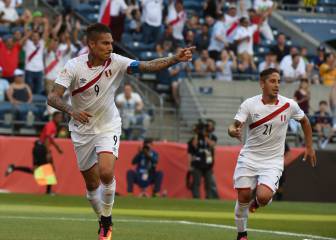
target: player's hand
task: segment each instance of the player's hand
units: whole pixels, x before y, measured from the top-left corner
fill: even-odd
[[[93,116],[89,113],[84,111],[79,112],[75,111],[70,115],[74,118],[74,120],[78,121],[83,124],[85,124],[89,123],[89,118]]]
[[[304,158],[303,156],[303,161],[306,161],[308,158],[310,162],[312,166],[312,167],[316,167],[317,163],[317,159],[316,156],[315,151],[312,147],[308,147],[305,149]]]
[[[232,137],[237,138],[241,143],[242,141],[242,126],[244,125],[236,126],[232,125],[231,127],[230,125],[229,131],[229,135]]]
[[[195,48],[194,45],[193,47],[185,48],[178,50],[178,52],[176,54],[176,59],[180,62],[192,61],[192,52]]]

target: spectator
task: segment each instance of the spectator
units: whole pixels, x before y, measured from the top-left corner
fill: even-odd
[[[323,100],[324,101],[320,101],[319,106],[319,111],[315,112],[313,118],[313,122],[314,130],[316,130],[318,134],[319,140],[319,147],[323,149],[326,147],[329,142],[333,137],[336,131],[333,127],[332,118],[329,112],[328,111],[328,106],[327,102]],[[328,135],[328,137],[325,136]]]
[[[193,198],[200,198],[200,194],[199,190],[201,182],[202,176],[204,179],[204,184],[206,196],[209,199],[214,198],[218,198],[218,195],[215,180],[213,174],[214,159],[214,155],[215,147],[217,142],[217,138],[214,133],[215,127],[214,121],[209,119],[206,123],[200,122],[197,124],[195,134],[188,142],[189,169],[193,179],[192,183],[190,187],[192,192]]]
[[[204,23],[201,27],[201,32],[196,34],[195,41],[196,50],[199,52],[204,49],[208,49],[209,44],[210,40],[209,35],[209,27],[205,24]]]
[[[216,74],[216,80],[223,81],[231,81],[233,80],[232,75],[232,70],[236,70],[237,68],[237,61],[235,56],[233,52],[232,51],[228,52],[227,50],[223,50],[221,53],[221,57],[219,61],[216,62],[217,73]]]
[[[330,105],[332,116],[333,114],[333,128],[336,129],[336,84],[335,82],[333,86],[332,86],[329,98]]]
[[[187,20],[185,28],[185,31],[189,31],[190,30],[196,35],[201,29],[201,27],[199,23],[199,16],[194,14]]]
[[[309,114],[309,110],[310,104],[309,106],[310,96],[310,87],[308,78],[304,77],[305,78],[301,78],[299,88],[295,91],[294,95],[294,99],[298,104],[304,113],[308,116]],[[296,120],[290,118],[289,123],[289,128],[291,132],[297,134],[299,133],[300,125]],[[300,140],[301,142],[302,140],[302,139],[300,135],[298,135]]]
[[[188,73],[190,72],[192,67],[191,64],[192,63],[182,62],[184,63],[179,63],[170,67],[168,70],[169,72],[169,76],[171,83],[171,91],[174,102],[178,107],[180,104],[179,86],[182,80],[186,78]],[[177,47],[176,52],[177,52],[181,49]]]
[[[208,46],[209,55],[212,59],[216,61],[219,60],[221,52],[225,47],[226,46],[228,46],[228,40],[226,37],[226,33],[227,29],[225,23],[225,19],[224,15],[220,15],[217,20],[213,28],[211,35],[209,47]]]
[[[194,67],[195,65],[195,72],[196,72],[198,76],[200,76],[204,77],[209,76],[210,73],[215,73],[216,69],[215,63],[213,59],[209,57],[208,50],[204,49],[206,50],[202,50],[201,54],[199,58],[195,60]]]
[[[280,33],[277,38],[277,42],[276,45],[271,48],[271,51],[275,53],[277,57],[277,62],[281,62],[284,57],[285,56],[289,54],[290,50],[288,46],[286,44],[286,38],[285,34],[281,33]]]
[[[248,16],[251,23],[252,24],[260,25],[262,21],[262,19],[257,13],[255,9],[251,8],[249,9],[248,10]],[[253,35],[253,43],[256,45],[260,43],[261,42],[260,31],[261,30],[257,30]]]
[[[183,31],[185,23],[187,19],[187,17],[183,4],[181,0],[177,0],[176,2],[172,1],[168,8],[168,15],[167,19],[168,25],[171,25],[173,29],[173,36],[176,41],[177,42],[179,47],[184,47],[184,40]]]
[[[227,12],[224,16],[225,16],[225,25],[227,29],[227,30],[224,36],[225,36],[230,44],[232,44],[234,41],[234,37],[239,24],[239,17],[237,14],[237,9],[235,5],[230,5]]]
[[[251,55],[250,55],[246,52],[244,52],[240,57],[238,62],[238,66],[239,80],[249,80],[254,79],[255,76],[254,75],[256,74],[257,70],[256,66]]]
[[[126,139],[131,140],[144,139],[146,131],[148,127],[149,123],[149,116],[144,113],[144,105],[142,99],[138,93],[133,92],[132,86],[127,82],[124,87],[124,92],[120,94],[116,97],[116,103],[121,112],[123,127],[124,132]],[[139,136],[136,136],[134,132],[136,130],[140,131]]]
[[[336,84],[336,61],[334,53],[328,53],[326,56],[326,60],[320,67],[320,74],[324,85],[327,86],[332,86],[335,82]]]
[[[44,68],[43,57],[45,46],[46,41],[48,40],[49,32],[48,24],[48,19],[44,17],[44,31],[42,40],[39,32],[35,31],[31,33],[31,39],[27,39],[24,44],[23,48],[26,54],[25,59],[25,77],[26,82],[31,88],[34,94],[41,94],[43,90],[43,72]]]
[[[212,16],[210,17],[215,18],[219,15],[223,14],[222,10],[224,6],[225,1],[221,0],[205,0],[203,6],[204,12],[203,10],[204,16]]]
[[[119,42],[124,31],[124,28],[125,14],[128,7],[124,0],[113,0],[112,2],[111,0],[110,11],[110,27],[114,41]]]
[[[272,52],[271,51],[267,53],[265,57],[265,60],[259,64],[258,69],[259,73],[266,69],[270,68],[274,68],[279,70],[279,65],[277,61],[276,60],[276,55]]]
[[[290,83],[299,81],[301,78],[306,77],[306,72],[301,70],[303,69],[299,67],[301,57],[299,54],[296,54],[292,55],[292,64],[286,67],[281,69],[283,73],[284,80],[286,83]]]
[[[3,69],[2,76],[5,78],[10,82],[13,82],[14,72],[18,67],[20,50],[21,46],[19,42],[15,43],[12,35],[5,35],[2,40],[1,38],[0,41],[0,66],[2,66],[2,71]]]
[[[172,34],[173,33],[173,29],[172,26],[168,25],[165,30],[163,36],[162,35],[158,42],[163,49],[168,53],[169,52],[173,52],[177,47],[178,46],[177,43]]]
[[[298,49],[295,47],[291,47],[290,52],[290,54],[289,54],[284,57],[283,58],[280,63],[280,69],[281,71],[285,71],[287,69],[292,68],[293,62],[293,56],[295,55],[299,55]],[[300,55],[299,60],[299,62],[297,67],[297,71],[300,73],[306,73],[306,65],[302,57]]]
[[[38,113],[38,109],[32,103],[32,92],[29,86],[24,81],[24,73],[21,69],[16,69],[14,73],[14,82],[10,84],[10,85],[7,91],[7,96],[9,100],[12,105],[14,112],[15,110],[16,119],[21,121],[26,120],[26,119],[28,112],[32,112],[36,116]]]
[[[260,31],[264,37],[266,39],[272,41],[274,40],[274,36],[273,35],[272,30],[268,23],[268,17],[271,16],[273,9],[275,9],[277,4],[270,0],[255,0],[254,5],[254,9],[256,9],[257,13],[262,17],[263,21],[260,27]]]
[[[246,17],[242,17],[241,19],[240,17],[240,24],[234,37],[234,39],[237,45],[237,52],[238,56],[240,56],[244,53],[245,53],[249,54],[252,58],[253,54],[253,36],[254,32],[258,30],[258,25],[250,25],[249,27],[249,22],[247,18]]]
[[[19,16],[15,8],[11,6],[11,0],[3,0],[4,4],[2,8],[0,8],[0,23],[3,25],[9,26],[13,24],[17,24],[21,21],[20,20]]]
[[[192,30],[188,30],[185,35],[185,47],[191,47],[195,46],[195,35],[193,31]]]
[[[153,141],[150,139],[144,139],[143,146],[138,153],[132,160],[132,165],[136,165],[136,170],[128,170],[127,175],[127,189],[128,193],[133,193],[133,185],[136,184],[141,188],[141,192],[140,196],[146,196],[146,188],[150,185],[154,185],[153,190],[152,197],[158,196],[161,190],[161,186],[163,178],[163,172],[157,170],[158,158],[158,153],[152,149]]]
[[[324,46],[322,45],[317,48],[317,53],[314,57],[313,60],[312,60],[315,67],[319,72],[319,67],[325,62],[326,50]]]
[[[2,69],[0,66],[0,120],[4,120],[4,114],[8,112],[11,112],[11,108],[12,110],[11,104],[7,102],[5,98],[6,92],[8,90],[9,86],[9,84],[7,80],[2,78]]]
[[[309,82],[307,78],[302,78],[300,82],[299,88],[295,91],[294,96],[294,100],[298,103],[299,107],[303,110],[306,115],[309,115],[309,111],[310,105],[309,106],[310,96],[310,87]]]
[[[309,78],[309,80],[312,76],[314,65],[310,60],[308,56],[308,49],[305,47],[300,47],[300,53],[301,57],[303,60],[306,66],[306,71],[307,75]]]
[[[141,17],[141,13],[139,9],[133,9],[133,11],[131,13],[131,19],[129,23],[129,29],[132,34],[141,34],[142,26]]]
[[[148,44],[152,43],[156,43],[160,36],[161,31],[162,19],[163,0],[141,0],[142,7],[143,13],[142,11],[143,23],[143,38],[144,36],[143,42]]]
[[[60,62],[61,54],[62,54],[58,49],[59,45],[59,41],[58,38],[54,37],[49,40],[49,44],[45,53],[44,57],[45,67],[44,71],[45,75],[45,89],[48,94],[51,90],[53,83],[56,79],[58,73],[61,69],[63,65],[61,61]]]

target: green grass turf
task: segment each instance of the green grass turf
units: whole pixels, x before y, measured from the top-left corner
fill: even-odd
[[[235,239],[236,234],[234,229],[222,228],[223,225],[234,226],[233,215],[234,202],[228,201],[187,200],[167,199],[150,199],[130,197],[117,197],[113,211],[114,221],[114,240],[150,240],[154,239],[165,240],[192,240],[197,239],[218,240]],[[0,240],[19,240],[23,239],[39,240],[76,239],[85,240],[97,239],[97,222],[93,213],[84,197],[27,195],[11,194],[0,194]],[[250,215],[249,227],[253,229],[269,230],[321,236],[336,239],[336,204],[284,202],[274,202],[269,206],[260,210],[255,214]],[[272,233],[249,231],[249,239],[267,240],[322,239],[302,236],[279,235]],[[216,225],[198,225],[194,223],[207,223]],[[183,220],[193,223],[177,222]]]

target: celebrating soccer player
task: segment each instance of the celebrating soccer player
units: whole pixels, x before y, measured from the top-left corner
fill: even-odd
[[[99,240],[112,240],[112,219],[111,215],[116,186],[116,181],[114,177],[114,168],[115,162],[118,157],[119,139],[121,132],[121,120],[114,101],[114,95],[122,80],[125,73],[150,72],[159,71],[177,63],[191,60],[193,47],[181,49],[174,56],[143,62],[136,61],[113,53],[113,40],[109,27],[98,23],[87,27],[87,36],[89,53],[69,60],[57,78],[51,92],[48,96],[48,104],[70,115],[71,119],[69,127],[76,154],[79,167],[85,181],[87,190],[87,197],[99,219]],[[71,93],[72,107],[61,99],[67,88]]]
[[[289,120],[294,119],[300,122],[305,136],[305,150],[304,159],[309,159],[313,167],[317,166],[315,152],[312,146],[312,130],[308,119],[295,101],[279,95],[280,75],[277,69],[270,68],[260,72],[260,85],[262,90],[262,94],[249,98],[242,103],[235,117],[234,123],[229,127],[228,132],[230,136],[241,140],[242,136],[242,129],[244,124],[248,128],[247,139],[239,155],[234,175],[234,186],[238,193],[238,198],[235,208],[235,220],[238,233],[237,240],[247,240],[247,227],[248,211],[255,212],[258,207],[268,205],[271,201],[273,196],[277,189],[284,165],[284,153],[285,139]]]

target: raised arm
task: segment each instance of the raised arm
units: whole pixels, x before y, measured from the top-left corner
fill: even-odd
[[[312,129],[309,121],[307,117],[305,115],[300,121],[302,129],[303,129],[305,141],[305,147],[306,147],[303,160],[307,160],[308,157],[313,168],[314,166],[315,168],[317,161],[314,149],[313,150],[312,133]]]
[[[139,65],[139,68],[140,72],[153,72],[160,71],[173,65],[177,63],[182,62],[191,61],[192,59],[192,50],[196,47],[188,47],[190,48],[185,48],[180,50],[174,55],[170,57],[161,58],[155,59],[151,61],[141,61]]]

